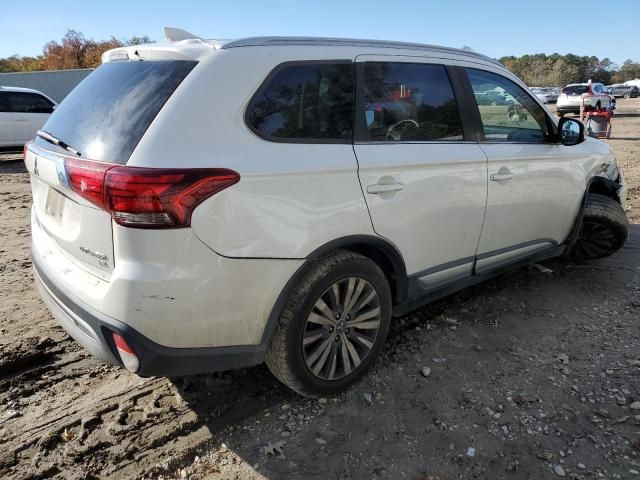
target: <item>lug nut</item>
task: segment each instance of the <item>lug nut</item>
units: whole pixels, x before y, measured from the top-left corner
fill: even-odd
[[[339,337],[337,334],[334,339],[337,343],[339,341]]]

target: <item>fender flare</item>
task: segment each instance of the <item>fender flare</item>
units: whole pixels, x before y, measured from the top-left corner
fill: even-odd
[[[408,285],[408,279],[404,260],[398,249],[389,241],[383,238],[372,235],[349,235],[331,241],[314,250],[306,257],[306,261],[299,267],[286,284],[278,296],[267,320],[263,333],[260,344],[264,346],[268,346],[275,331],[280,317],[288,299],[290,293],[303,277],[318,260],[330,252],[340,249],[350,250],[358,252],[358,247],[372,247],[383,253],[393,269],[392,278],[395,285],[395,292],[393,303],[400,303],[407,299]]]

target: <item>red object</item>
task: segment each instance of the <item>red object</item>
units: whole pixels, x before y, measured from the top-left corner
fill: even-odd
[[[71,159],[67,159],[65,163],[70,185],[74,191],[92,203],[108,211],[119,225],[143,228],[176,228],[189,226],[193,210],[203,201],[239,181],[240,177],[238,173],[227,169],[161,169],[119,166],[97,162]]]
[[[132,348],[127,343],[122,336],[116,333],[112,333],[114,342],[118,351],[119,356],[122,361],[125,368],[134,373],[138,371],[140,367],[140,362],[136,354]]]
[[[122,336],[116,333],[113,333],[113,336],[115,344],[118,350],[124,351],[124,352],[135,355],[135,353],[133,349],[128,345]]]

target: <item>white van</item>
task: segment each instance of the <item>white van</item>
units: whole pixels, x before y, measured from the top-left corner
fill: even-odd
[[[33,184],[32,247],[36,281],[42,296],[61,325],[92,354],[142,375],[173,375],[229,369],[265,362],[281,381],[304,395],[324,395],[344,390],[366,372],[382,349],[391,321],[419,306],[523,264],[562,255],[585,259],[606,256],[621,248],[627,237],[624,180],[608,144],[585,136],[580,121],[555,118],[520,80],[491,58],[463,50],[406,43],[328,38],[250,38],[232,41],[203,40],[172,29],[166,43],[118,48],[103,54],[103,63],[62,102],[27,149],[25,160]]]

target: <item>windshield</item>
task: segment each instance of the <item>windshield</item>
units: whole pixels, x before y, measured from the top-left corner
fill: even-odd
[[[93,160],[125,164],[152,121],[176,89],[197,63],[193,61],[131,61],[127,62],[108,62],[98,68],[76,87],[56,109],[41,130],[79,151],[83,157]],[[42,138],[37,138],[35,143],[47,148],[56,149],[63,153],[68,152]]]

